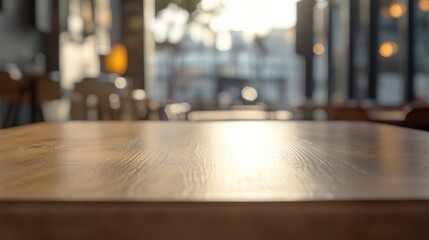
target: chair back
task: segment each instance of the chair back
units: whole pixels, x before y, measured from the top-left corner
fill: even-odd
[[[365,108],[359,107],[332,107],[329,114],[330,114],[332,119],[334,120],[349,121],[370,121],[370,119]]]
[[[28,101],[29,97],[26,84],[25,83],[22,79],[16,80],[12,79],[9,74],[10,73],[6,72],[0,71],[0,99],[11,103],[15,103],[19,102]]]
[[[406,117],[403,123],[404,126],[407,127],[424,130],[429,130],[429,107],[416,107],[411,110],[407,113]]]
[[[118,102],[119,100],[118,90],[112,82],[102,82],[97,79],[93,78],[85,78],[80,82],[76,83],[72,99],[72,103],[71,116],[72,120],[112,120],[112,110],[111,106],[112,94],[116,94]]]

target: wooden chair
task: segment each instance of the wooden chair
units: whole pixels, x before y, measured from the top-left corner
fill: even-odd
[[[24,75],[19,79],[15,80],[10,77],[9,73],[5,72],[0,72],[0,98],[6,102],[7,108],[6,115],[4,119],[3,126],[8,127],[14,126],[18,124],[18,116],[22,106],[30,104],[32,93],[35,94],[35,105],[36,109],[31,110],[36,111],[42,121],[43,119],[43,115],[41,107],[44,102],[61,98],[61,92],[60,83],[52,80],[47,76],[41,76],[36,78]],[[31,90],[31,81],[35,81],[35,89],[34,93]]]
[[[21,79],[15,80],[11,78],[8,72],[0,72],[0,99],[5,102],[6,108],[5,115],[1,124],[2,127],[11,127],[17,125],[18,117],[22,104],[29,99],[29,90],[27,84]]]
[[[52,80],[47,76],[42,76],[44,77],[40,77],[37,81],[37,89],[36,87],[37,95],[37,104],[40,105],[45,102],[48,101],[60,99],[62,97],[62,93],[61,89],[60,82]]]
[[[109,97],[113,94],[118,94],[118,90],[112,82],[105,82],[99,81],[95,78],[85,78],[80,82],[76,83],[72,99],[71,118],[73,120],[112,120],[114,119],[111,107],[110,106],[110,101]]]
[[[11,102],[15,102],[20,100],[24,100],[22,99],[24,92],[25,88],[27,87],[22,79],[15,80],[11,78],[8,72],[5,72],[1,71],[0,74],[0,98],[5,101]]]
[[[429,131],[429,107],[416,107],[409,111],[406,116],[405,119],[401,125],[402,126],[417,129]]]
[[[365,108],[357,106],[358,107],[336,106],[334,107],[330,107],[327,111],[330,118],[330,119],[334,120],[349,121],[370,121],[367,111]]]

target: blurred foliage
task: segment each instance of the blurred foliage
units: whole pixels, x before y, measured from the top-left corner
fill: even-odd
[[[156,13],[165,8],[171,3],[175,3],[176,4],[182,8],[188,11],[189,14],[191,14],[196,10],[197,4],[201,1],[199,0],[156,0],[155,3],[156,3],[155,6]]]

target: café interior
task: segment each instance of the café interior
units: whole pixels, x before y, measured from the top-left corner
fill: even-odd
[[[320,239],[429,239],[427,224],[429,220],[429,151],[429,0],[0,0],[0,239],[164,239]]]
[[[0,115],[1,129],[38,122],[126,120],[147,121],[256,120],[286,121],[291,120],[325,121],[340,120],[380,122],[429,131],[429,66],[425,60],[429,50],[429,1],[423,0],[350,0],[346,1],[326,0],[279,1],[163,0],[155,1],[121,0],[69,0],[57,1],[45,0],[29,1],[1,0],[0,16]]]

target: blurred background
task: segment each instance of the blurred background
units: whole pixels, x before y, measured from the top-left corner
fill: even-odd
[[[44,121],[94,120],[150,120],[173,121],[237,120],[340,120],[380,122],[418,129],[429,130],[429,46],[429,0],[57,0],[0,0],[0,127],[4,128]]]

